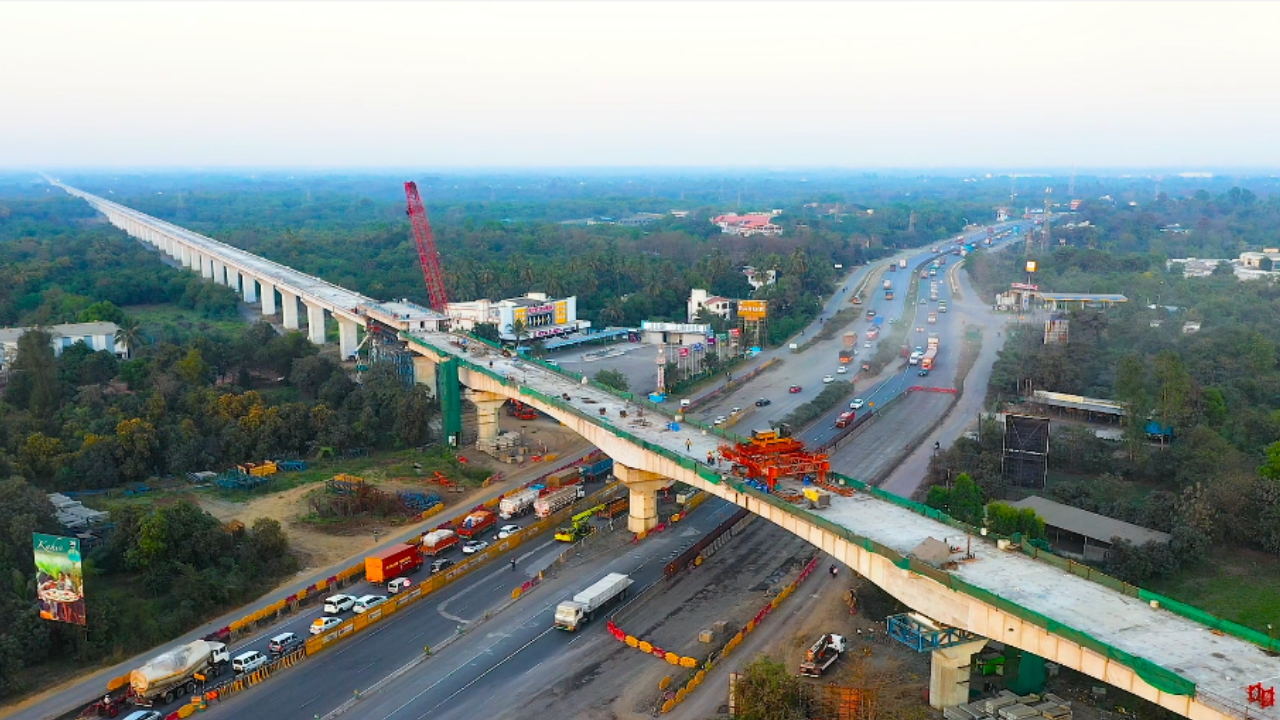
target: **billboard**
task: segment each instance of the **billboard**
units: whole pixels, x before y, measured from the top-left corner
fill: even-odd
[[[86,625],[86,614],[83,587],[83,574],[81,562],[80,543],[79,539],[33,533],[34,560],[36,568],[36,586],[41,618],[48,620]]]
[[[740,300],[738,306],[738,311],[739,317],[745,320],[756,321],[765,319],[767,315],[767,301],[763,300]]]

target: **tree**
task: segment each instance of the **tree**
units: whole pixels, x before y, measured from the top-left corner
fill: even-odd
[[[1118,364],[1114,389],[1116,398],[1127,408],[1124,420],[1125,437],[1131,459],[1135,457],[1137,451],[1146,440],[1145,432],[1146,418],[1152,407],[1152,401],[1148,383],[1146,362],[1135,353],[1123,356]]]
[[[401,443],[408,447],[417,447],[423,445],[429,440],[430,434],[429,426],[435,409],[435,404],[425,387],[420,385],[413,385],[401,400],[395,419],[394,432]]]
[[[63,444],[59,438],[47,436],[42,433],[37,432],[28,436],[22,443],[18,452],[18,468],[28,480],[45,487],[49,486],[60,464],[63,451]]]
[[[317,397],[321,387],[336,373],[342,372],[341,368],[327,356],[314,355],[309,357],[304,357],[294,360],[290,377],[290,381],[306,398],[313,399]]]
[[[807,717],[805,696],[802,684],[782,663],[766,656],[760,656],[745,667],[734,684],[734,697],[737,717],[746,720],[802,720]]]
[[[501,340],[498,327],[496,323],[477,323],[472,330],[472,334],[476,337],[497,344]]]
[[[159,444],[156,429],[147,421],[137,418],[122,420],[116,427],[116,440],[118,456],[121,470],[124,475],[132,479],[144,479],[152,473]]]
[[[190,385],[203,385],[209,380],[210,368],[199,349],[191,348],[179,362],[175,364],[175,369],[180,377]]]
[[[11,404],[29,410],[33,416],[44,422],[51,422],[60,401],[61,389],[58,380],[58,368],[52,345],[53,339],[49,332],[41,329],[32,329],[23,333],[18,340],[17,356],[11,365],[5,400]]]
[[[599,371],[593,376],[593,380],[602,385],[624,392],[629,391],[629,380],[626,375],[619,371],[611,369],[604,369]]]
[[[511,333],[515,339],[517,350],[525,340],[529,337],[529,333],[528,328],[524,320],[519,319],[515,319],[511,326]]]
[[[1176,428],[1185,428],[1191,417],[1194,391],[1194,384],[1179,354],[1172,351],[1164,351],[1157,355],[1155,361],[1155,373],[1158,386],[1158,392],[1155,411],[1162,424]]]
[[[125,346],[128,359],[132,357],[132,352],[142,344],[145,338],[141,324],[137,320],[125,316],[117,323],[119,327],[115,334],[115,343]]]

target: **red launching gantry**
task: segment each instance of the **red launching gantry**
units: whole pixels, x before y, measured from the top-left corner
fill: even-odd
[[[754,430],[749,441],[720,446],[719,455],[733,464],[732,471],[734,475],[765,486],[772,494],[779,478],[810,476],[815,483],[824,485],[830,468],[827,454],[807,451],[803,443],[790,437],[784,437],[778,430]]]

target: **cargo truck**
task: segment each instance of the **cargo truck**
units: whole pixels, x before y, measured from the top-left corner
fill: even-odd
[[[438,555],[459,543],[459,537],[452,529],[437,529],[424,534],[420,546],[423,556],[434,557]]]
[[[852,360],[854,353],[852,349],[845,348],[840,350],[839,354],[840,364],[848,364]]]
[[[846,642],[843,636],[832,634],[825,634],[807,650],[805,661],[800,664],[799,673],[811,677],[821,677],[839,658],[840,654],[846,650]]]
[[[628,588],[633,582],[627,575],[619,573],[611,573],[576,595],[571,600],[563,601],[557,606],[555,613],[555,627],[562,630],[573,632],[592,619],[596,613],[624,597]]]
[[[148,706],[159,701],[167,705],[177,697],[193,695],[207,679],[221,675],[229,666],[230,658],[226,644],[202,640],[195,640],[153,658],[141,667],[130,672],[129,679],[134,704]]]
[[[576,500],[585,496],[585,490],[580,484],[551,491],[536,500],[534,504],[534,511],[539,518],[545,518],[559,510],[570,505]]]
[[[497,514],[486,510],[480,510],[468,514],[458,525],[456,529],[457,533],[464,538],[471,539],[477,538],[487,530],[494,527],[497,521]]]
[[[927,324],[936,324],[937,320],[937,312],[929,312],[927,318]]]
[[[882,284],[883,288],[887,290],[892,288],[892,283],[889,279],[885,279]]]
[[[885,290],[884,293],[885,300],[893,300],[894,295],[892,290]]]
[[[499,506],[499,514],[502,519],[507,520],[524,515],[532,511],[534,502],[538,499],[538,490],[526,488],[512,493],[501,500]]]
[[[920,365],[923,370],[930,370],[934,369],[935,362],[939,349],[938,335],[931,335],[928,341],[928,345],[920,360]]]
[[[946,300],[940,300],[939,302],[938,311],[942,313],[947,313],[948,304]]]
[[[905,269],[907,266],[907,260],[905,259],[900,259],[899,262],[899,267]]]
[[[548,488],[559,488],[573,485],[579,482],[580,478],[580,473],[576,467],[570,467],[551,474],[546,477],[543,484]]]
[[[582,482],[594,482],[606,480],[612,472],[613,466],[613,459],[599,452],[590,454],[578,468]]]
[[[835,428],[843,428],[852,423],[856,416],[855,411],[848,411],[839,415],[835,423]]]
[[[852,348],[856,346],[857,340],[857,335],[853,332],[847,332],[843,334],[843,344],[844,348]]]
[[[423,564],[423,555],[418,546],[402,543],[374,553],[366,557],[365,565],[367,581],[372,584],[382,584],[421,568]]]

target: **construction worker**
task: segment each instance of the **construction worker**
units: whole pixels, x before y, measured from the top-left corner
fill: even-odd
[[[514,557],[510,561],[510,563],[511,571],[515,572],[516,570],[517,561]]]
[[[691,452],[691,448],[692,444],[691,439],[687,439],[686,442],[686,450]]]

